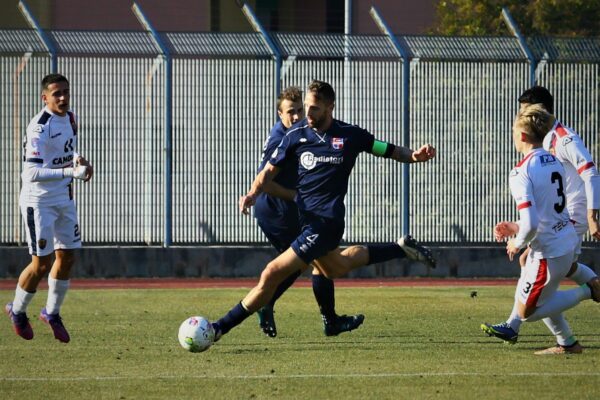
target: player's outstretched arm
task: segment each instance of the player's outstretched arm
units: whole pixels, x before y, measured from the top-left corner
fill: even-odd
[[[265,186],[268,185],[279,172],[280,168],[277,167],[268,162],[260,173],[256,177],[252,184],[250,189],[246,195],[242,196],[239,200],[239,206],[240,212],[245,215],[249,215],[249,208],[255,204],[257,196],[265,191]]]
[[[399,162],[410,163],[422,162],[426,162],[434,158],[436,154],[436,149],[430,144],[426,144],[415,150],[401,146],[396,146],[392,154],[391,158]]]

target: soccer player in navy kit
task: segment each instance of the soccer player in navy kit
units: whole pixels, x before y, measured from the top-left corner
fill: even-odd
[[[367,152],[401,162],[425,162],[435,157],[435,149],[429,144],[421,147],[416,151],[376,140],[367,130],[332,119],[335,97],[334,89],[327,83],[314,80],[308,88],[305,100],[307,118],[291,127],[269,161],[255,179],[249,192],[239,200],[242,213],[248,213],[248,208],[254,204],[258,195],[264,191],[288,159],[295,159],[299,161],[297,189],[295,199],[300,212],[301,233],[292,243],[290,247],[265,267],[258,283],[245,298],[214,324],[216,340],[269,302],[279,284],[296,271],[305,269],[313,262],[327,278],[341,277],[354,269],[365,265],[408,255],[433,266],[435,262],[427,251],[413,245],[411,238],[403,238],[397,243],[369,246],[354,246],[343,250],[338,247],[344,231],[345,204],[344,200],[348,187],[348,180],[359,152]],[[410,239],[410,246],[405,242]]]
[[[279,174],[274,178],[275,182],[288,191],[276,192],[277,186],[273,185],[257,197],[254,209],[254,215],[260,228],[273,246],[281,253],[288,249],[293,241],[301,232],[297,207],[293,200],[297,177],[297,159],[288,159],[282,166]],[[328,336],[332,336],[355,329],[364,322],[364,316],[360,314],[352,316],[338,316],[335,311],[334,285],[333,280],[327,278],[315,267],[312,274],[313,291],[321,312],[324,325],[324,333]],[[281,142],[289,128],[295,123],[304,118],[304,110],[302,102],[302,93],[298,87],[290,87],[282,91],[278,98],[278,113],[280,120],[273,127],[265,143],[263,150],[263,156],[258,172],[262,170],[269,160],[271,155]],[[279,297],[290,287],[301,274],[301,270],[297,270],[280,284],[269,303],[257,311],[260,329],[269,337],[276,337],[277,333],[274,315],[274,306]]]
[[[13,301],[6,305],[5,310],[10,318],[16,333],[26,340],[31,340],[34,334],[26,313],[27,308],[35,294],[40,281],[48,273],[48,296],[46,306],[41,310],[39,318],[51,328],[56,339],[64,343],[70,342],[70,336],[63,323],[59,312],[69,286],[70,272],[75,259],[73,250],[81,247],[80,230],[73,195],[73,179],[88,181],[92,178],[93,170],[89,162],[77,153],[77,127],[74,114],[69,110],[70,88],[68,80],[60,74],[50,74],[42,79],[42,98],[46,107],[33,118],[28,126],[24,148],[22,186],[19,201],[24,222],[27,227],[27,239],[32,261],[20,274]]]

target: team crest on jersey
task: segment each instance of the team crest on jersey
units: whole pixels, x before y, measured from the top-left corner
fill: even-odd
[[[39,239],[38,242],[38,247],[43,250],[46,246],[47,242],[45,239]]]
[[[333,149],[338,150],[342,150],[344,145],[344,138],[334,138],[336,137],[332,138],[332,145]]]

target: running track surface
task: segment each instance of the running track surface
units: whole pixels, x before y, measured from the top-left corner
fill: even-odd
[[[189,289],[198,288],[253,288],[257,282],[257,278],[121,278],[117,279],[71,279],[71,289],[172,289],[185,288]],[[427,287],[456,286],[464,287],[497,286],[505,285],[516,286],[517,279],[468,279],[446,278],[385,278],[381,279],[373,278],[371,279],[339,279],[335,280],[336,287]],[[15,290],[17,279],[0,279],[0,290]],[[311,279],[302,278],[294,282],[294,287],[312,287]],[[47,289],[47,284],[45,280],[40,283],[40,289]]]

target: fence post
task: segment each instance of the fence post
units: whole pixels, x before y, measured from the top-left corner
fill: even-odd
[[[282,57],[279,50],[254,13],[251,7],[247,5],[245,1],[237,0],[238,5],[249,22],[255,31],[255,32],[260,33],[264,41],[271,52],[276,64],[275,96],[278,96],[281,91],[281,77]],[[275,115],[277,119],[277,113]]]
[[[40,39],[44,44],[51,58],[51,73],[57,73],[57,59],[56,50],[51,40],[45,33],[40,26],[38,22],[33,15],[24,0],[20,0],[18,4],[19,9],[27,21],[31,28],[35,29],[37,34]]]
[[[530,49],[525,38],[520,31],[517,25],[509,11],[506,7],[502,7],[502,15],[506,23],[513,34],[518,40],[520,46],[523,52],[528,59],[530,64],[530,86],[534,86],[536,82],[536,61],[531,50]]]
[[[402,134],[402,145],[406,147],[410,147],[410,89],[410,56],[408,51],[403,47],[392,33],[389,27],[375,6],[371,6],[370,13],[371,16],[383,35],[386,35],[402,60],[403,62],[403,85],[402,100],[403,106],[402,115],[403,119]],[[402,181],[403,203],[402,231],[403,235],[408,234],[410,229],[410,194],[409,167],[409,163],[402,163]]]
[[[165,199],[165,208],[164,210],[165,214],[164,239],[163,246],[168,247],[172,245],[172,162],[172,105],[173,101],[172,90],[172,57],[168,48],[150,22],[138,4],[135,1],[132,6],[132,10],[145,30],[149,32],[164,57],[166,65],[165,74],[165,144],[165,161],[166,165],[165,178]]]

